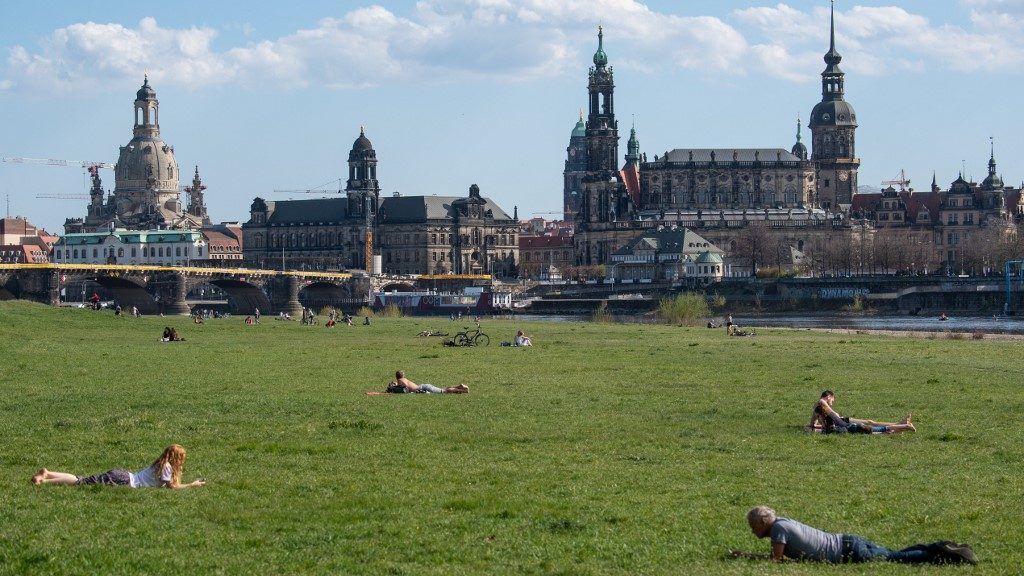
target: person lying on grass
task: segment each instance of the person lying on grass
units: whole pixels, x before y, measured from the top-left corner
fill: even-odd
[[[891,550],[853,534],[828,533],[788,518],[778,517],[772,507],[758,506],[748,511],[747,520],[753,534],[759,538],[771,538],[771,554],[759,554],[730,550],[730,555],[737,558],[764,559],[780,562],[786,559],[815,561],[830,563],[858,563],[882,560],[901,563],[957,564],[962,563],[977,564],[977,557],[969,545],[946,541],[915,545],[899,550]]]
[[[149,466],[135,473],[122,469],[115,469],[99,474],[83,478],[70,473],[54,472],[42,467],[31,479],[34,485],[50,484],[67,485],[98,485],[140,487],[163,487],[177,489],[205,486],[205,480],[196,480],[187,484],[181,484],[181,476],[186,455],[185,449],[181,445],[174,444],[167,447],[158,459]]]
[[[843,417],[836,412],[832,407],[835,400],[835,393],[830,390],[825,390],[815,405],[808,430],[829,433],[891,434],[903,432],[916,432],[916,428],[912,422],[910,413],[898,423],[878,422],[872,420]]]
[[[462,384],[442,389],[430,384],[417,384],[405,377],[404,371],[396,371],[396,380],[390,383],[383,392],[377,391],[370,391],[365,394],[370,395],[379,395],[409,393],[436,394],[464,394],[469,392],[468,386]]]

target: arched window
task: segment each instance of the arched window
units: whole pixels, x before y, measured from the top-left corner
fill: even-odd
[[[175,254],[178,258],[179,257],[182,255],[181,252],[181,247],[179,246],[180,247],[176,247]]]
[[[79,257],[78,249],[73,249],[72,253],[73,255],[72,257],[76,259]]]
[[[168,180],[173,179],[173,167],[169,164],[167,167],[167,178]]]
[[[98,256],[98,250],[95,248],[93,248],[92,252],[92,256],[93,258],[97,258]]]
[[[124,255],[124,249],[122,248],[118,248],[117,252],[117,256],[119,257],[123,257]]]

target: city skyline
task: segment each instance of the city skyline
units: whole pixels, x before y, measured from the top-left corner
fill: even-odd
[[[349,3],[330,11],[322,1],[292,8],[287,18],[271,7],[240,22],[221,6],[204,12],[142,13],[126,3],[123,18],[108,6],[102,17],[66,4],[44,14],[39,7],[6,7],[2,25],[8,59],[0,67],[0,155],[110,161],[130,138],[132,97],[147,70],[161,102],[161,131],[185,172],[197,164],[208,189],[206,199],[213,220],[245,220],[251,198],[285,199],[273,189],[305,189],[345,177],[347,153],[363,125],[379,154],[382,193],[463,195],[471,183],[521,217],[561,209],[562,163],[578,109],[586,106],[586,75],[599,21],[605,26],[605,48],[616,71],[616,106],[623,133],[634,116],[642,151],[652,157],[677,147],[793,145],[798,115],[805,119],[820,96],[821,55],[827,47],[828,3],[803,1],[774,4],[747,2],[640,3],[627,0],[549,3],[538,0],[492,3],[453,0],[418,3]],[[943,188],[962,170],[979,181],[985,174],[990,136],[996,137],[996,159],[1008,185],[1022,181],[1020,119],[1007,113],[1020,86],[1021,41],[1011,35],[1024,19],[1024,3],[1010,0],[966,0],[939,7],[926,3],[837,2],[837,42],[847,74],[847,96],[860,115],[861,184],[874,187],[906,168],[917,190],[927,190],[934,170]],[[0,195],[11,194],[11,212],[58,233],[65,217],[81,215],[87,201],[37,200],[35,194],[87,194],[88,182],[76,169],[0,164]],[[113,189],[113,172],[103,172],[104,187]]]

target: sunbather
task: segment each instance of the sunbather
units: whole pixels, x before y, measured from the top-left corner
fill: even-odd
[[[443,389],[429,384],[417,384],[405,377],[404,371],[396,371],[396,381],[389,383],[384,392],[376,391],[372,391],[365,393],[368,395],[376,395],[410,393],[433,394],[464,394],[469,392],[468,386],[461,384],[449,387]]]
[[[32,478],[32,483],[36,485],[48,484],[69,485],[98,485],[140,487],[163,487],[175,489],[205,486],[205,480],[196,480],[187,484],[181,484],[181,475],[187,452],[182,446],[175,444],[166,448],[158,459],[149,466],[135,473],[122,469],[115,469],[99,474],[87,477],[81,477],[68,473],[50,471],[45,468],[39,470]]]
[[[873,421],[873,420],[843,417],[831,407],[835,400],[835,393],[829,389],[822,393],[813,410],[811,420],[807,428],[811,431],[820,431],[826,433],[844,433],[887,434],[903,432],[914,432],[916,429],[909,414],[898,423]]]

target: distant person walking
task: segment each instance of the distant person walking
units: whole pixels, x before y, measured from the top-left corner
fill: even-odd
[[[254,322],[259,325],[260,321],[261,313],[258,307],[254,307]]]
[[[167,447],[160,456],[149,466],[135,473],[122,469],[113,469],[103,473],[87,477],[80,477],[71,473],[55,472],[42,468],[32,477],[32,484],[37,485],[49,484],[66,485],[97,485],[139,487],[162,487],[176,489],[205,486],[206,482],[200,479],[187,484],[181,484],[181,476],[187,452],[182,446],[174,444]]]

